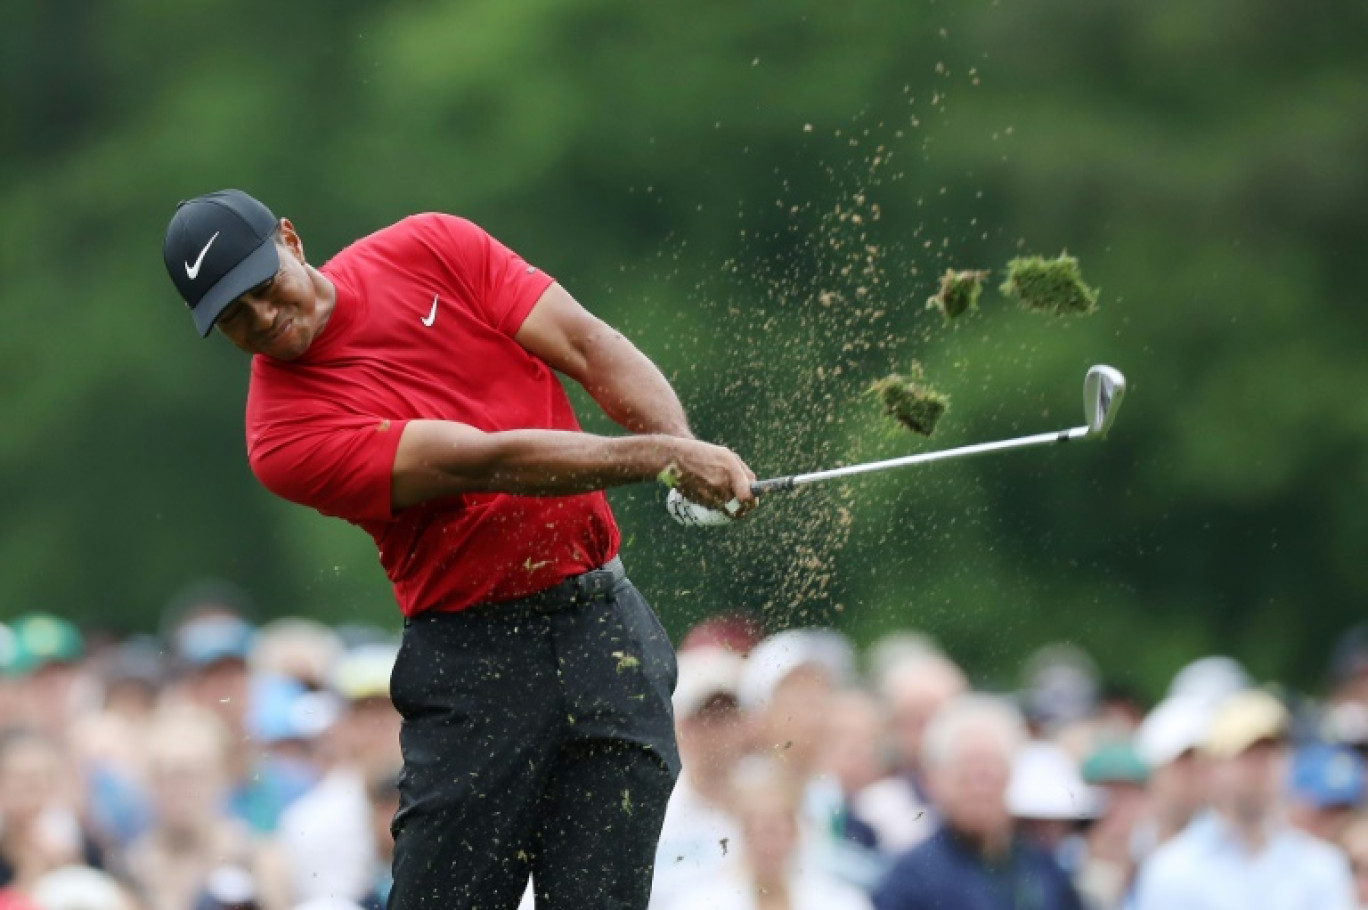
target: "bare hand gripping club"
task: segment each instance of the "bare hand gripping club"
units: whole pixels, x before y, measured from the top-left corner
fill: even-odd
[[[809,473],[783,476],[757,481],[750,487],[756,495],[782,491],[817,482],[943,460],[968,457],[1014,449],[1063,443],[1075,440],[1104,438],[1114,421],[1126,389],[1126,379],[1117,369],[1098,364],[1087,371],[1084,384],[1085,426],[999,441],[976,444]],[[739,505],[735,500],[727,504],[727,511],[710,509],[689,501],[672,488],[667,499],[667,511],[681,524],[703,526],[728,524]]]

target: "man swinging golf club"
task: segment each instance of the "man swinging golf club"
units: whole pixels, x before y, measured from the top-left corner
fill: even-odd
[[[371,534],[406,620],[390,695],[404,718],[401,802],[392,826],[396,837],[391,910],[513,910],[532,874],[539,908],[644,908],[648,901],[656,839],[678,767],[670,705],[676,667],[669,639],[617,559],[619,534],[602,489],[666,476],[693,502],[716,508],[736,500],[740,515],[754,506],[753,473],[734,452],[693,439],[680,404],[665,378],[630,342],[582,308],[563,288],[470,222],[438,213],[413,216],[357,241],[319,268],[309,265],[295,227],[244,192],[226,189],[181,203],[166,230],[163,259],[202,336],[217,328],[252,359],[246,421],[249,464],[260,481],[279,496],[355,523]],[[604,437],[582,433],[554,370],[575,379],[630,436]]]

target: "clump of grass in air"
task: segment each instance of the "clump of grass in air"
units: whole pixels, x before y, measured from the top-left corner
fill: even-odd
[[[886,413],[911,431],[929,437],[948,408],[948,397],[921,383],[898,374],[892,374],[873,383],[869,391],[878,397]]]
[[[1035,311],[1051,313],[1057,316],[1087,314],[1096,309],[1097,291],[1083,282],[1077,259],[1065,253],[1053,260],[1037,256],[1012,259],[1007,266],[1007,280],[999,287],[1003,294],[1017,298],[1024,307]]]
[[[927,300],[927,308],[940,309],[947,322],[952,321],[972,310],[976,310],[982,289],[983,281],[989,277],[988,271],[963,270],[958,271],[950,269],[942,277],[938,292]]]

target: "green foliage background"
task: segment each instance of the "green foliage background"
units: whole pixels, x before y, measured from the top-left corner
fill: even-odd
[[[76,2],[8,0],[0,11],[0,302],[0,414],[0,616],[41,608],[114,630],[150,628],[171,593],[197,576],[231,577],[251,590],[263,612],[395,623],[395,607],[365,535],[268,497],[245,467],[241,422],[247,365],[222,339],[198,342],[159,262],[160,233],[177,199],[229,185],[249,189],[297,224],[316,262],[357,236],[416,210],[449,210],[476,219],[633,337],[674,379],[700,433],[739,448],[763,476],[928,447],[887,431],[864,387],[917,358],[953,404],[932,445],[940,446],[1073,425],[1085,367],[1112,362],[1133,381],[1127,410],[1107,445],[943,465],[773,499],[749,525],[723,534],[690,533],[667,522],[654,488],[615,491],[630,570],[675,632],[716,609],[754,609],[771,625],[835,622],[863,641],[897,627],[934,633],[985,682],[1009,683],[1021,656],[1047,640],[1072,639],[1093,651],[1110,676],[1152,692],[1185,660],[1217,649],[1245,659],[1257,673],[1314,686],[1332,635],[1361,615],[1368,584],[1366,316],[1359,275],[1368,222],[1368,6],[1342,1],[1004,0],[653,4],[602,0]],[[1014,255],[1068,250],[1103,294],[1096,316],[1063,322],[1013,310],[990,290],[978,315],[951,328],[923,306],[945,268],[998,268]]]

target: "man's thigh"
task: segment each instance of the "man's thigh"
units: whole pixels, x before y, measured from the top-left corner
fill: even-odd
[[[651,608],[630,583],[623,580],[606,601],[553,617],[555,646],[570,717],[540,805],[533,875],[538,910],[581,910],[586,907],[643,910],[649,901],[655,852],[666,807],[680,768],[670,701],[678,672],[673,647]]]
[[[554,640],[571,721],[566,733],[573,741],[633,743],[653,754],[674,776],[679,770],[671,698],[678,677],[674,648],[651,607],[628,580],[619,582],[608,600],[590,605],[584,610],[553,616]]]
[[[543,618],[517,623],[469,617],[446,617],[412,623],[406,629],[391,685],[391,697],[404,719],[401,736],[404,759],[399,808],[392,825],[395,836],[394,881],[389,910],[513,910],[526,884],[539,804],[549,778],[563,711],[549,629]]]
[[[576,742],[565,745],[558,757],[542,801],[532,869],[537,910],[645,910],[650,900],[656,847],[675,776],[651,751],[633,744]]]

